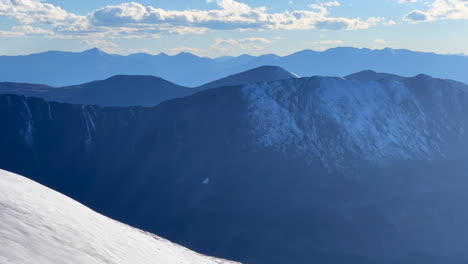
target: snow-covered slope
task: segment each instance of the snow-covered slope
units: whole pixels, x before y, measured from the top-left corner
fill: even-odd
[[[467,183],[468,159],[468,85],[419,75],[399,81],[384,79],[373,81],[350,80],[332,77],[314,77],[210,89],[181,99],[169,101],[154,107],[106,108],[56,103],[22,96],[0,95],[0,124],[5,124],[0,131],[0,168],[19,173],[53,188],[102,213],[120,221],[164,237],[201,253],[254,264],[314,263],[341,264],[386,263],[413,264],[468,263],[466,248],[468,241]]]
[[[351,158],[373,163],[397,160],[431,160],[439,158],[453,157],[453,150],[448,150],[455,140],[459,144],[468,142],[465,133],[468,129],[468,124],[465,118],[468,86],[454,81],[435,79],[425,75],[418,76],[400,81],[390,80],[368,81],[350,80],[328,77],[314,77],[259,84],[246,85],[243,90],[249,106],[252,128],[260,144],[283,150],[292,149],[306,156],[322,160],[326,167],[344,168]]]
[[[0,264],[19,264],[38,263],[45,264],[78,263],[82,264],[95,263],[142,264],[146,263],[157,264],[207,264],[234,263],[227,261],[204,256],[191,251],[154,235],[139,230],[110,219],[97,213],[67,197],[19,175],[0,170]]]

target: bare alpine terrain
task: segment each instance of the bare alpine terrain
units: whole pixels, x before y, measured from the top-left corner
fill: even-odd
[[[14,95],[0,95],[0,122],[7,125],[0,133],[0,167],[26,176],[61,192],[101,213],[128,224],[157,234],[202,253],[248,263],[302,263],[312,259],[325,263],[439,263],[443,262],[462,263],[468,259],[463,246],[467,236],[463,228],[468,216],[462,206],[468,201],[462,186],[468,142],[466,114],[468,105],[467,86],[458,82],[419,75],[411,78],[380,78],[371,81],[324,77],[303,78],[210,89],[190,96],[165,102],[155,107],[114,108],[57,103]]]

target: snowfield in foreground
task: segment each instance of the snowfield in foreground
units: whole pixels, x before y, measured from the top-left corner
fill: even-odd
[[[56,263],[117,263],[142,264],[146,263],[159,264],[208,264],[221,263],[226,264],[234,262],[213,258],[201,255],[156,236],[128,226],[99,214],[63,195],[21,176],[6,171],[0,170],[0,264],[35,263],[47,264]]]

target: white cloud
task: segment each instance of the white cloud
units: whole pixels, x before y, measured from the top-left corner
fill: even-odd
[[[118,47],[118,44],[109,41],[98,39],[85,39],[87,40],[82,40],[82,44],[83,43],[89,46],[97,47],[102,48],[114,48]]]
[[[23,25],[19,26],[16,26],[11,29],[16,32],[21,32],[28,36],[53,36],[54,34],[54,32],[53,31],[40,28],[37,28],[30,25]]]
[[[387,44],[387,41],[383,39],[376,39],[372,41],[376,44],[382,45]]]
[[[311,5],[311,7],[317,11],[299,10],[291,12],[287,11],[280,13],[268,13],[266,7],[261,7],[253,8],[243,3],[237,2],[233,0],[218,0],[217,2],[219,9],[207,10],[186,10],[182,11],[172,10],[166,10],[149,6],[144,6],[138,3],[126,3],[115,6],[108,6],[98,10],[89,15],[89,19],[92,25],[97,26],[113,27],[134,25],[133,26],[151,25],[155,26],[160,25],[170,25],[176,27],[198,27],[210,29],[286,29],[309,29],[313,28],[326,29],[355,29],[366,28],[375,24],[379,19],[372,19],[364,20],[356,18],[328,17],[329,12],[328,8],[341,5],[336,1]]]
[[[12,29],[8,31],[0,31],[0,37],[13,37],[32,36],[42,36],[51,37],[55,34],[54,33],[53,31],[47,30],[40,28],[36,28],[29,25],[20,25],[22,26],[18,26],[12,27]]]
[[[452,20],[461,19],[468,19],[468,0],[436,0],[430,4],[430,8],[426,11],[416,10],[410,12],[404,16],[404,21],[414,22],[431,21],[447,19],[454,19]]]
[[[396,0],[397,2],[402,3],[415,3],[419,1],[417,0]]]
[[[173,54],[177,54],[183,52],[187,52],[198,55],[199,56],[205,56],[205,50],[200,49],[191,47],[174,47],[176,48],[171,48],[171,53]]]
[[[20,32],[8,31],[0,31],[0,37],[2,38],[19,37],[24,36],[24,34]]]
[[[324,30],[354,30],[368,28],[385,21],[381,18],[372,18],[364,19],[358,18],[336,17],[330,16],[330,8],[340,6],[339,1],[332,1],[310,5],[313,10],[301,10],[277,12],[268,12],[266,7],[252,7],[246,4],[232,0],[207,0],[208,4],[215,1],[217,8],[209,10],[170,10],[149,6],[145,6],[139,3],[133,2],[103,7],[84,16],[74,14],[43,0],[0,0],[0,17],[15,19],[24,25],[45,26],[53,28],[55,33],[54,37],[88,37],[100,38],[104,36],[111,37],[136,37],[140,36],[153,37],[162,34],[200,34],[210,30],[274,30],[278,29],[291,30],[317,29]]]
[[[54,5],[37,0],[0,0],[0,17],[4,17],[11,18],[18,20],[25,24],[35,24],[39,23],[50,24],[63,24],[73,23],[82,18],[81,17],[71,13],[69,13],[63,9]]]
[[[341,6],[340,2],[336,1],[332,1],[324,3],[324,5],[329,7],[334,6]]]
[[[117,49],[119,46],[118,44],[106,40],[98,39],[85,39],[80,41],[82,43],[89,47],[95,47],[100,49],[106,52],[110,52],[109,53],[117,51]]]
[[[321,40],[323,41],[318,41],[312,42],[312,44],[317,45],[340,45],[344,43],[342,40]]]

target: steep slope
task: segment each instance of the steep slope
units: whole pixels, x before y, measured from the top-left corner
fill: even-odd
[[[243,85],[251,83],[269,82],[271,81],[284,80],[294,78],[298,78],[298,76],[291,73],[279,67],[273,66],[262,66],[251,70],[228,76],[224,78],[208,83],[197,88],[198,90],[202,90],[220,87],[227,86],[234,86]]]
[[[344,78],[348,80],[369,81],[376,81],[384,79],[389,80],[400,81],[404,79],[404,77],[392,74],[384,73],[378,73],[374,71],[368,70],[364,70],[366,71],[363,71],[346,76]]]
[[[280,56],[273,54],[254,56],[243,55],[235,58],[223,57],[216,59],[200,57],[187,53],[182,53],[171,56],[163,53],[158,55],[142,54],[135,54],[124,56],[107,54],[97,49],[90,50],[78,53],[64,52],[48,52],[24,56],[0,56],[0,81],[36,83],[54,86],[66,86],[98,80],[102,80],[115,75],[148,75],[157,76],[183,86],[194,87],[234,74],[265,65],[277,66],[303,77],[319,75],[328,76],[344,76],[364,70],[370,70],[395,74],[403,76],[412,76],[422,73],[438,77],[468,82],[468,78],[465,71],[468,66],[468,56],[446,55],[395,49],[372,50],[342,47],[331,49],[321,52],[306,50],[285,56]]]
[[[7,124],[0,132],[0,168],[20,173],[70,196],[99,212],[133,226],[159,234],[173,241],[203,253],[253,264],[298,263],[466,263],[468,259],[464,245],[468,244],[468,231],[464,227],[468,219],[464,205],[468,200],[465,189],[466,181],[468,139],[466,113],[468,109],[467,86],[461,83],[420,75],[400,80],[360,81],[329,77],[312,77],[206,90],[191,96],[169,101],[154,107],[108,108],[52,103],[40,99],[6,95],[0,96],[0,123]]]
[[[1,245],[0,250],[0,263],[41,263],[45,264],[74,263],[110,263],[120,264],[143,263],[217,264],[233,262],[203,256],[156,236],[120,223],[99,214],[63,195],[25,178],[15,174],[0,170],[0,235]]]

